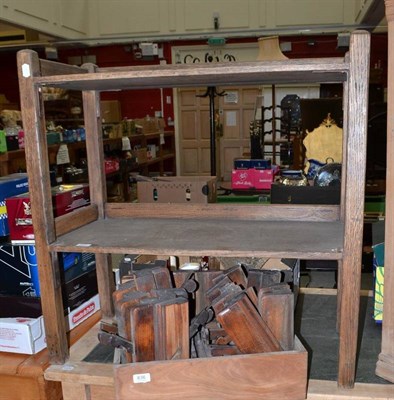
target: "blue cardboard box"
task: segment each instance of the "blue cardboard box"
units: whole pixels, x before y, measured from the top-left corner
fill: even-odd
[[[253,169],[251,168],[260,169],[270,169],[271,167],[271,160],[265,159],[246,159],[240,158],[238,159],[234,159],[234,169]]]
[[[96,268],[96,264],[95,257],[93,253],[82,253],[71,252],[67,253],[60,253],[59,257],[59,261],[61,269],[64,275],[62,281],[66,283],[78,277],[79,276],[95,270]]]
[[[38,268],[36,256],[36,250],[34,245],[18,246],[14,246],[9,244],[0,245],[0,295],[18,295],[30,297],[39,296],[39,289]]]
[[[1,177],[0,178],[0,236],[8,236],[9,234],[8,217],[6,207],[5,199],[26,192],[28,189],[28,178],[26,173],[16,173]]]
[[[0,246],[0,296],[15,296],[36,297],[40,297],[40,289],[35,245],[13,245],[8,243]],[[92,253],[58,253],[63,296],[64,306],[72,310],[96,294],[98,290],[97,288],[95,255]]]

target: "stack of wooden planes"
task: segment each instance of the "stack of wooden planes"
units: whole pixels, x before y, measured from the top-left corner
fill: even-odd
[[[165,260],[155,260],[155,263],[132,265],[113,295],[116,319],[116,323],[107,323],[102,320],[99,339],[102,344],[110,345],[117,349],[118,362],[122,363],[207,357],[294,350],[294,294],[289,281],[284,280],[282,271],[250,269],[244,265],[237,265],[225,271],[170,271]]]

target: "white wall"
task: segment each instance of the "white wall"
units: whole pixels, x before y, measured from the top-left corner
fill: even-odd
[[[88,19],[89,11],[89,0],[0,0],[0,19],[9,22],[56,36],[68,38],[77,38],[86,37],[89,31]]]
[[[292,26],[296,34],[305,26],[317,29],[321,25],[335,27],[355,24],[355,0],[97,0],[90,0],[92,21],[90,34],[97,37],[116,36],[125,36],[129,35],[137,37],[185,35],[194,36],[226,33],[235,35],[239,32],[249,31],[260,32],[264,29],[273,31],[280,30],[286,31]],[[219,17],[219,29],[215,32],[214,25],[214,15]]]
[[[368,0],[0,0],[0,19],[18,24],[47,33],[70,39],[82,38],[96,38],[100,41],[114,37],[120,40],[126,38],[135,39],[172,37],[177,38],[185,35],[201,37],[224,34],[228,37],[247,33],[256,36],[270,32],[298,33],[307,27],[319,33],[332,31],[337,32],[354,23],[361,7],[365,8],[368,4]],[[214,30],[214,15],[219,17],[219,30]]]

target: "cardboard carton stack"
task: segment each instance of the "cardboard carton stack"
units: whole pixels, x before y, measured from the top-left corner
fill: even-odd
[[[28,180],[26,174],[13,174],[8,176],[0,178],[0,236],[1,240],[0,247],[0,351],[28,354],[35,354],[46,346],[40,299],[39,267],[37,262],[32,219],[32,212],[28,190]],[[96,276],[96,265],[94,253],[59,253],[59,270],[63,296],[64,313],[67,327],[70,331],[100,308]],[[69,213],[76,209],[90,204],[89,187],[85,184],[56,186],[52,190],[53,212],[55,217]]]

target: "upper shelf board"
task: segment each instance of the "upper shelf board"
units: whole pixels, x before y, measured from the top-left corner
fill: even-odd
[[[58,75],[54,74],[34,78],[35,84],[39,86],[59,87],[71,90],[96,90],[103,91],[148,88],[215,86],[270,84],[325,83],[338,83],[346,81],[349,64],[342,58],[323,58],[321,59],[305,59],[274,61],[236,62],[184,65],[185,64],[134,67],[96,68],[96,72],[67,75]]]
[[[52,251],[107,253],[120,254],[126,253],[201,256],[283,258],[318,259],[329,259],[336,260],[341,259],[343,247],[343,223],[339,222],[257,221],[249,220],[177,218],[109,218],[98,220],[59,237],[50,247]]]

